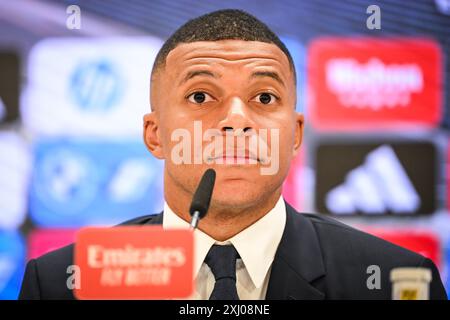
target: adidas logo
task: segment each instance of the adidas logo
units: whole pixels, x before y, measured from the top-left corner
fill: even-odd
[[[396,155],[393,149],[388,145],[382,145],[368,154],[363,164],[348,173],[343,183],[332,189],[326,194],[325,201],[326,207],[331,213],[338,214],[350,214],[358,212],[366,214],[383,214],[387,211],[398,214],[410,214],[415,212],[421,205],[421,199]]]

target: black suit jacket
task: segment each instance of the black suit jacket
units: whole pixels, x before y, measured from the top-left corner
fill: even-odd
[[[430,299],[448,299],[437,269],[432,261],[420,255],[345,225],[323,215],[309,214],[300,214],[288,204],[286,204],[287,212],[286,226],[273,263],[266,298],[268,299],[391,299],[390,270],[396,267],[424,267],[432,270],[432,281],[430,287]],[[73,264],[73,244],[28,262],[19,298],[24,299],[74,299],[72,291],[68,289],[66,283],[69,276],[66,272],[68,266]],[[367,280],[371,274],[366,273],[369,265],[377,265],[381,269],[381,289],[368,289]],[[162,224],[163,213],[161,214],[141,217],[126,222],[120,225],[139,225]]]

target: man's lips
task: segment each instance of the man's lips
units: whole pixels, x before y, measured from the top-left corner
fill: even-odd
[[[247,150],[243,151],[228,151],[224,153],[220,153],[214,156],[215,157],[210,157],[209,160],[214,161],[221,160],[225,163],[235,163],[239,164],[240,163],[245,164],[249,163],[250,164],[255,164],[259,162],[260,162],[259,158],[251,152]]]
[[[238,164],[240,163],[245,164],[249,164],[253,163],[255,164],[259,161],[256,159],[251,157],[245,156],[241,157],[237,156],[223,156],[218,159],[222,159],[224,163],[233,163]]]

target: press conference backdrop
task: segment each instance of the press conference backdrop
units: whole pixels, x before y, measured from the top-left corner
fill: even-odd
[[[292,53],[298,73],[298,109],[306,116],[305,139],[301,154],[295,159],[284,187],[284,197],[300,211],[331,215],[343,221],[427,256],[437,263],[449,291],[450,239],[449,187],[450,129],[449,99],[450,5],[449,0],[397,1],[192,1],[99,0],[81,1],[0,1],[0,299],[16,299],[26,261],[73,241],[76,230],[85,225],[112,225],[136,216],[158,212],[163,208],[162,163],[149,154],[142,142],[142,115],[149,111],[149,76],[154,57],[165,39],[188,19],[220,8],[241,8],[259,17],[279,34]],[[380,29],[368,29],[366,9],[377,4],[381,11]],[[79,5],[81,21],[80,29],[69,29],[65,23],[73,11],[65,12],[70,5]]]

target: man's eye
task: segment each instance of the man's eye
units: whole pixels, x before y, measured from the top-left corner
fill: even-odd
[[[193,103],[200,104],[211,101],[213,101],[213,98],[208,94],[204,92],[194,92],[187,97],[189,101]]]
[[[260,93],[262,94],[259,94],[252,100],[263,104],[273,104],[279,98],[274,95],[269,93]]]

